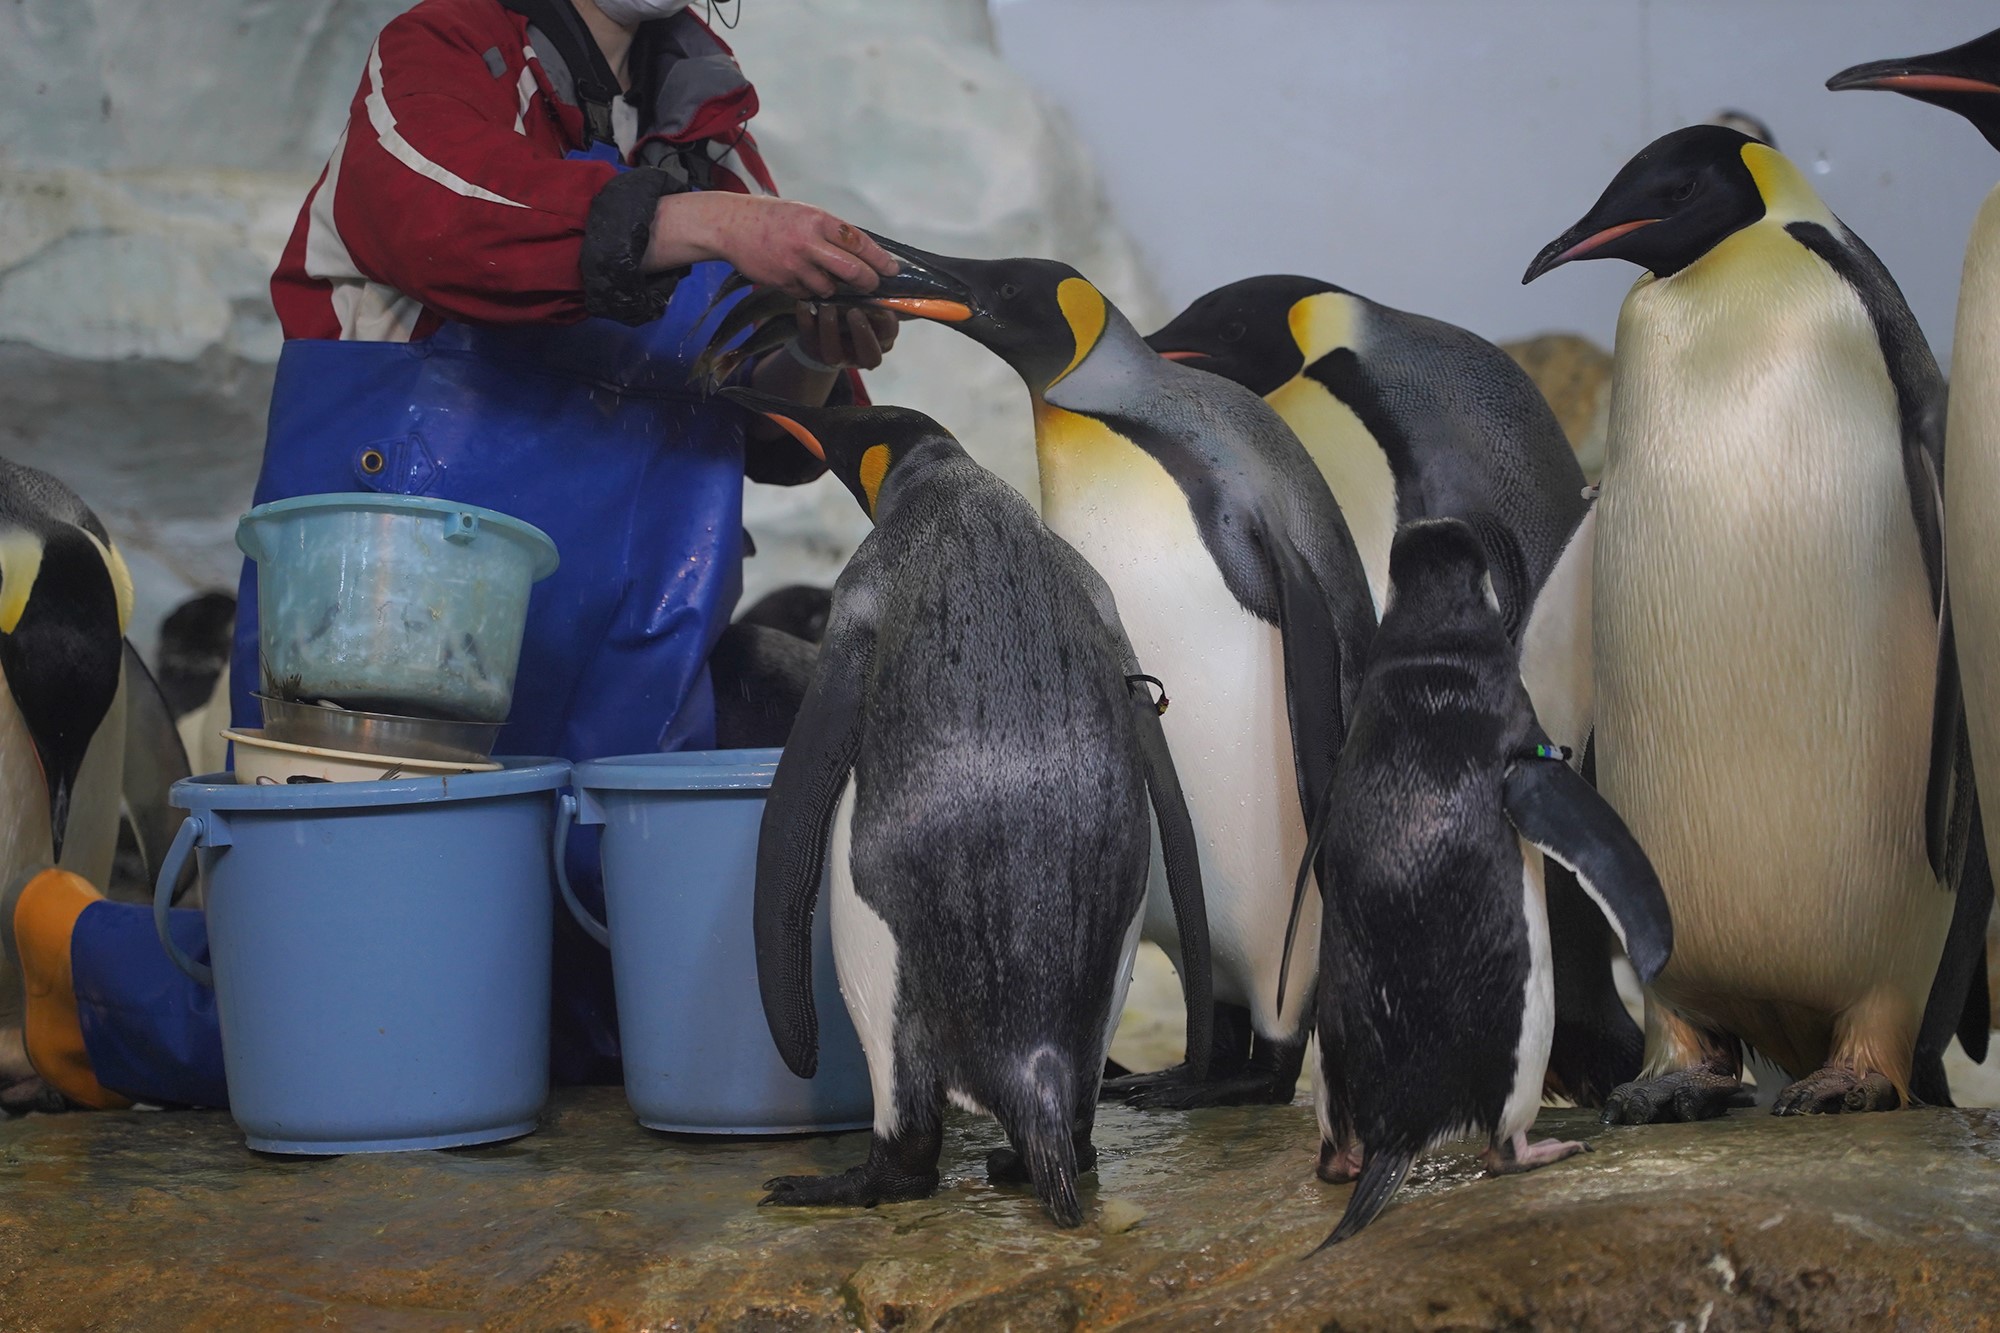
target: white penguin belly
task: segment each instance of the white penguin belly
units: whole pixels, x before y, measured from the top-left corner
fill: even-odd
[[[4,680],[0,676],[0,877],[0,891],[22,876],[53,864],[48,793],[27,727]],[[0,1027],[19,1023],[23,1003],[22,986],[4,954],[0,952]]]
[[[1995,521],[1996,505],[2000,505],[2000,187],[1983,204],[1968,244],[1957,315],[1953,381],[1949,406],[1945,488],[1948,577],[1968,725],[1977,773],[2000,774],[2000,522]],[[2000,780],[1983,784],[1984,803],[1994,807],[1985,820],[1989,856],[2000,866]]]
[[[1531,1128],[1539,1109],[1552,1042],[1554,1022],[1553,974],[1544,880],[1544,859],[1539,849],[1521,839],[1523,909],[1529,947],[1529,967],[1524,986],[1521,1026],[1516,1052],[1513,1083],[1498,1125],[1490,1131],[1496,1143]]]
[[[1398,522],[1396,482],[1385,451],[1356,414],[1318,382],[1299,375],[1267,396],[1267,400],[1299,438],[1328,484],[1345,519],[1363,565],[1377,618],[1382,613],[1387,591],[1389,554]]]
[[[856,781],[851,774],[834,816],[829,843],[830,899],[830,930],[836,970],[844,1003],[861,1043],[869,1070],[874,1108],[873,1131],[884,1138],[894,1135],[900,1125],[895,1096],[895,1041],[898,946],[884,919],[857,895],[852,868],[852,823],[856,800]]]
[[[1314,975],[1319,933],[1319,895],[1308,891],[1293,951],[1284,1014],[1276,1013],[1276,985],[1295,876],[1306,844],[1293,760],[1280,631],[1238,605],[1203,544],[1180,488],[1152,458],[1084,418],[1068,417],[1106,436],[1092,447],[1124,450],[1117,469],[1058,470],[1043,456],[1043,519],[1095,566],[1116,597],[1120,618],[1143,668],[1163,680],[1172,705],[1162,719],[1199,846],[1216,999],[1249,1008],[1256,1031],[1270,1039],[1292,1035],[1305,1016]],[[1162,874],[1150,876],[1145,935],[1177,958],[1179,946]]]
[[[1698,269],[1634,289],[1621,315],[1608,461],[1597,524],[1593,611],[1599,784],[1654,859],[1674,914],[1676,950],[1657,987],[1670,1004],[1736,1032],[1795,1070],[1823,1061],[1832,1018],[1864,1000],[1902,1010],[1914,1033],[1952,908],[1926,869],[1921,830],[1936,631],[1901,463],[1895,400],[1866,312],[1848,287],[1787,238],[1750,228],[1723,244],[1766,247],[1706,276]]]

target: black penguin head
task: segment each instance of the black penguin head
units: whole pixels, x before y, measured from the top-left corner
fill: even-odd
[[[1383,619],[1383,629],[1393,630],[1389,617],[1395,611],[1398,622],[1417,612],[1428,621],[1490,618],[1497,628],[1501,615],[1484,548],[1470,526],[1455,518],[1417,520],[1399,528],[1392,543],[1389,565],[1389,596]]]
[[[1714,125],[1697,125],[1671,132],[1650,144],[1622,168],[1587,215],[1541,251],[1522,278],[1524,284],[1565,263],[1580,259],[1615,258],[1630,260],[1664,279],[1693,263],[1726,238],[1766,216],[1767,202],[1752,164],[1758,155],[1776,152],[1739,131]]]
[[[1145,341],[1159,354],[1226,377],[1265,397],[1305,370],[1308,340],[1300,334],[1301,304],[1323,293],[1341,293],[1342,289],[1318,279],[1289,275],[1262,275],[1233,283],[1205,294]]]
[[[1953,111],[1967,118],[1995,148],[2000,148],[2000,29],[1958,46],[1927,55],[1876,61],[1850,67],[1827,81],[1827,88],[1834,91],[1859,89],[1891,91]]]
[[[80,528],[54,520],[39,532],[19,526],[0,533],[0,669],[34,746],[48,788],[53,853],[60,860],[71,799],[86,752],[116,696],[123,664],[123,609],[111,549]]]
[[[874,238],[902,263],[901,272],[883,280],[868,297],[845,297],[952,325],[1008,362],[1038,397],[1082,361],[1105,332],[1110,305],[1096,287],[1069,266],[1053,260],[1027,258],[980,260],[936,256],[882,236]]]
[[[900,481],[929,462],[965,453],[954,437],[933,419],[913,409],[888,406],[844,407],[808,407],[766,394],[739,388],[722,389],[721,395],[769,419],[827,464],[828,469],[856,496],[872,519],[892,497]]]

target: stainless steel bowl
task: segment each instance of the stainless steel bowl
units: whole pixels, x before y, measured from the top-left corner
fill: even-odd
[[[258,694],[263,714],[265,736],[273,740],[328,749],[401,758],[446,761],[489,759],[503,724],[418,718],[330,707]]]

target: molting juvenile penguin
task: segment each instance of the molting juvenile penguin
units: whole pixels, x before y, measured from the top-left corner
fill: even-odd
[[[1573,259],[1623,257],[1647,269],[1620,311],[1606,472],[1598,507],[1593,598],[1599,786],[1653,858],[1674,914],[1676,955],[1648,993],[1648,1080],[1614,1092],[1605,1116],[1624,1121],[1710,1117],[1741,1101],[1741,1043],[1747,1041],[1798,1080],[1778,1093],[1776,1112],[1893,1108],[1909,1095],[1914,1044],[1954,911],[1940,880],[1963,856],[1926,841],[1959,781],[1948,730],[1942,766],[1930,762],[1941,584],[1936,476],[1941,378],[1891,277],[1776,150],[1732,130],[1702,125],[1661,137],[1621,170],[1588,215],[1536,257],[1524,282]]]
[[[732,390],[822,456],[877,522],[840,577],[811,685],[775,777],[761,832],[755,902],[759,980],[770,1030],[789,1067],[806,1077],[816,1068],[810,925],[824,864],[831,858],[831,935],[843,993],[870,1065],[876,1120],[867,1163],[837,1176],[774,1179],[768,1204],[866,1204],[927,1196],[936,1188],[944,1099],[996,1116],[1014,1147],[988,1160],[995,1179],[1029,1179],[1058,1225],[1081,1222],[1076,1177],[1095,1162],[1090,1137],[1103,1063],[1137,944],[1150,860],[1149,790],[1188,966],[1190,1050],[1208,1049],[1207,949],[1198,856],[1153,696],[1125,637],[1109,590],[1079,555],[1046,529],[1020,494],[979,466],[929,417],[895,408],[808,409]]]
[[[1184,1067],[1117,1080],[1106,1091],[1144,1105],[1177,1107],[1291,1100],[1303,1060],[1317,929],[1317,897],[1288,969],[1299,982],[1282,1011],[1276,1001],[1293,880],[1305,842],[1305,816],[1330,774],[1374,619],[1364,571],[1338,507],[1302,445],[1266,403],[1239,384],[1158,358],[1100,291],[1066,265],[1042,259],[979,261],[933,256],[878,237],[903,266],[864,300],[953,325],[1006,360],[1025,381],[1033,401],[1044,520],[1106,578],[1140,659],[1172,679],[1177,706],[1165,719],[1200,843],[1219,1007],[1209,1079],[1196,1082]],[[1155,885],[1145,934],[1175,956],[1174,926]]]
[[[1357,544],[1378,610],[1386,589],[1391,538],[1400,524],[1444,516],[1467,522],[1482,543],[1509,636],[1520,646],[1524,680],[1542,724],[1557,743],[1583,756],[1589,733],[1591,702],[1589,574],[1593,530],[1583,475],[1560,424],[1531,378],[1499,347],[1447,323],[1380,305],[1318,278],[1267,274],[1230,284],[1203,296],[1146,341],[1162,355],[1229,378],[1264,397],[1300,438],[1332,489]],[[1549,880],[1557,968],[1558,1024],[1550,1091],[1592,1105],[1640,1070],[1643,1039],[1616,992],[1604,920],[1560,867]]]
[[[125,655],[123,632],[132,608],[132,584],[125,566],[97,517],[66,486],[44,472],[0,459],[0,671],[6,686],[0,693],[0,885],[56,863],[103,884],[108,882],[117,838],[125,741],[121,686]],[[18,1012],[19,988],[12,978],[0,978],[0,1013]]]
[[[1949,618],[1947,641],[1955,643],[1966,725],[1975,766],[1995,783],[2000,772],[2000,532],[1992,519],[2000,497],[2000,186],[1981,205],[1967,245],[1957,312],[1943,479]],[[1877,61],[1849,68],[1827,81],[1830,90],[1869,89],[1895,92],[1962,114],[1994,146],[2000,149],[2000,30],[1954,48],[1922,56]],[[1942,1049],[1954,1025],[1968,1054],[1983,1059],[1990,1020],[1983,943],[1956,921],[1926,1019],[1922,1049]],[[1990,883],[1982,901],[1971,872],[1992,865],[2000,818],[1986,817],[1958,896],[1960,916],[1991,918]],[[1966,1003],[1954,1014],[1950,1003],[1954,985],[1963,987]]]
[[[1398,532],[1391,554],[1392,589],[1327,800],[1341,812],[1326,834],[1326,905],[1318,999],[1323,1178],[1359,1180],[1329,1245],[1353,1236],[1376,1216],[1421,1153],[1472,1130],[1487,1134],[1489,1171],[1524,1170],[1583,1150],[1585,1144],[1526,1141],[1539,1105],[1554,1025],[1549,929],[1543,897],[1543,853],[1570,867],[1623,941],[1642,980],[1655,976],[1672,949],[1672,924],[1653,868],[1616,814],[1545,738],[1522,684],[1480,542],[1464,523],[1444,519],[1419,521]]]

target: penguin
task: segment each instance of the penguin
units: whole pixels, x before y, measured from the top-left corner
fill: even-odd
[[[1296,433],[1325,477],[1355,538],[1378,612],[1386,590],[1391,538],[1400,525],[1428,517],[1461,518],[1481,540],[1510,639],[1521,645],[1525,680],[1539,717],[1557,743],[1584,757],[1590,714],[1589,616],[1590,510],[1585,478],[1560,424],[1533,380],[1500,347],[1448,323],[1386,307],[1318,278],[1268,274],[1231,283],[1199,298],[1146,342],[1163,356],[1231,379],[1263,397]],[[1551,917],[1556,922],[1558,1031],[1551,1094],[1592,1106],[1640,1071],[1644,1039],[1616,991],[1608,929],[1565,870],[1550,873]]]
[[[779,630],[817,644],[823,635],[831,603],[831,590],[811,585],[797,584],[779,588],[765,595],[736,617],[735,623],[760,625]]]
[[[1007,361],[1029,388],[1036,433],[1043,520],[1105,577],[1140,659],[1173,674],[1178,706],[1164,720],[1200,843],[1218,1004],[1208,1077],[1197,1079],[1187,1065],[1109,1081],[1105,1093],[1147,1108],[1291,1102],[1303,1066],[1319,907],[1315,896],[1289,957],[1285,944],[1293,880],[1306,839],[1305,819],[1330,775],[1375,617],[1363,566],[1340,510],[1300,441],[1260,397],[1232,381],[1157,357],[1114,304],[1072,267],[1040,258],[982,261],[938,256],[877,236],[902,267],[870,294],[844,297],[952,325]],[[1173,959],[1179,951],[1169,904],[1155,882],[1145,933]],[[763,297],[753,292],[721,323],[715,346],[735,339]],[[1276,981],[1281,969],[1300,981],[1281,1008]]]
[[[1207,938],[1198,855],[1152,687],[1123,632],[1111,591],[1008,485],[976,464],[939,424],[914,411],[886,407],[809,409],[732,388],[726,396],[767,416],[826,462],[876,522],[840,576],[812,681],[775,776],[760,832],[754,905],[759,984],[769,1028],[787,1066],[804,1078],[816,1069],[810,926],[824,867],[831,866],[830,925],[842,991],[868,1060],[876,1110],[867,1162],[838,1175],[775,1178],[765,1204],[858,1206],[927,1196],[937,1188],[944,1100],[999,1120],[1011,1144],[987,1162],[995,1181],[1029,1181],[1058,1226],[1080,1224],[1077,1177],[1095,1164],[1090,1138],[1102,1069],[1138,941],[1155,820],[1189,971],[1188,1048],[1207,1051]]]
[[[109,881],[117,839],[125,742],[124,635],[133,607],[133,587],[126,565],[99,519],[71,490],[45,472],[0,458],[0,672],[5,688],[0,690],[0,884],[55,864],[104,885]],[[15,1020],[21,1001],[18,979],[0,977],[0,1024]]]
[[[2000,646],[2000,544],[1990,519],[1994,502],[2000,499],[2000,186],[1996,186],[1979,209],[1967,247],[1957,310],[1953,377],[1946,423],[1942,482],[1949,623],[1943,667],[1955,665],[1968,743],[1976,771],[2000,775],[2000,673],[1992,666]],[[1959,890],[1958,914],[1971,921],[1955,921],[1920,1039],[1920,1058],[1938,1058],[1954,1030],[1966,1052],[1977,1062],[1985,1058],[1991,1022],[1984,923],[1992,921],[1991,881],[1976,878],[1999,854],[2000,811],[1986,818],[1982,809]],[[2000,148],[2000,29],[1957,47],[1923,56],[1875,61],[1851,67],[1827,80],[1829,90],[1878,90],[1894,92],[1964,115],[1995,148]],[[1966,998],[1954,1013],[1953,997],[1961,987]]]
[[[708,659],[715,701],[716,746],[720,749],[780,747],[784,746],[811,679],[817,655],[815,643],[769,625],[739,619],[723,629]]]
[[[1936,472],[1942,379],[1892,278],[1779,152],[1733,129],[1697,125],[1660,137],[1621,169],[1592,210],[1533,260],[1524,283],[1574,259],[1623,258],[1645,269],[1619,313],[1607,461],[1596,518],[1593,619],[1598,785],[1653,859],[1675,918],[1676,954],[1647,993],[1647,1071],[1608,1099],[1604,1118],[1623,1123],[1712,1117],[1743,1103],[1742,1046],[1747,1042],[1795,1080],[1777,1093],[1776,1114],[1893,1108],[1909,1100],[1916,1038],[1954,913],[1953,887],[1964,849],[1941,845],[1960,780],[1948,728],[1934,756],[1932,714],[1950,686],[1937,672],[1942,576]]]
[[[1463,521],[1421,519],[1399,530],[1390,555],[1391,589],[1326,803],[1341,816],[1315,825],[1325,835],[1327,882],[1318,1004],[1323,1177],[1359,1176],[1343,1217],[1321,1248],[1350,1238],[1375,1218],[1421,1154],[1470,1132],[1487,1137],[1483,1160],[1492,1174],[1529,1169],[1586,1150],[1584,1142],[1527,1142],[1540,1103],[1554,1027],[1554,983],[1543,885],[1544,857],[1570,867],[1626,948],[1642,981],[1655,977],[1672,951],[1673,926],[1660,884],[1644,852],[1605,800],[1571,766],[1535,720],[1481,539]]]

